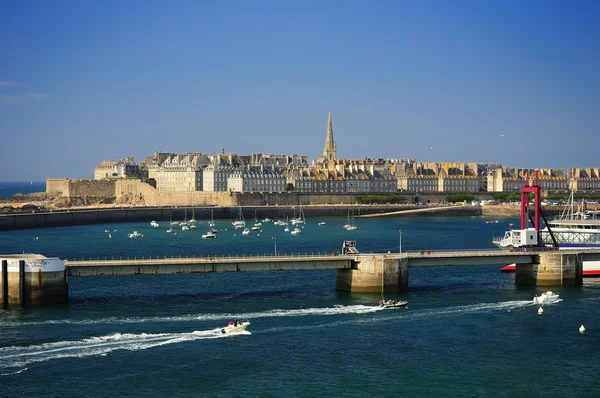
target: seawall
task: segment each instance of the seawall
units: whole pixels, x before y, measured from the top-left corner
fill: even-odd
[[[183,220],[186,215],[188,219],[194,215],[197,220],[211,220],[211,212],[215,219],[235,219],[239,212],[239,207],[197,206],[199,207],[139,207],[88,209],[31,213],[6,214],[0,215],[0,230],[8,230],[53,227],[77,225],[144,221],[169,221],[170,217],[174,220]],[[419,208],[413,205],[315,205],[302,207],[306,217],[319,216],[347,216],[348,211],[353,211],[355,215],[371,214]],[[256,215],[260,219],[267,217],[274,219],[294,215],[294,206],[247,206],[241,208],[245,218],[251,220]],[[477,206],[461,206],[452,211],[447,211],[443,215],[481,215],[481,208]],[[424,213],[420,215],[436,215]]]

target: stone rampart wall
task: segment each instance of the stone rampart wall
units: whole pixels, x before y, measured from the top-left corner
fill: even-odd
[[[46,180],[46,193],[54,193],[61,192],[63,196],[70,196],[70,180],[65,178],[52,178]]]
[[[74,180],[70,180],[70,197],[110,197],[115,196],[115,180],[99,180],[78,179]]]
[[[116,180],[115,193],[118,201],[130,200],[137,203],[141,202],[146,206],[171,206],[204,205],[235,206],[236,204],[232,196],[227,192],[215,192],[193,191],[180,192],[174,191],[160,191],[148,184],[138,180]]]

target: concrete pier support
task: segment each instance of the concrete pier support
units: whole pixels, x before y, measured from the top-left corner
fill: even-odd
[[[67,281],[64,263],[60,260],[55,258],[46,258],[41,255],[0,255],[0,260],[2,264],[2,276],[0,280],[1,302],[2,308],[7,309],[10,305],[31,306],[68,303],[68,296]]]
[[[407,290],[408,286],[408,259],[404,258],[395,258],[385,255],[358,255],[353,263],[352,269],[341,269],[337,270],[336,289],[340,291],[367,292],[377,293],[382,292],[395,293]]]
[[[572,253],[549,252],[547,253],[540,253],[536,258],[537,262],[530,264],[518,264],[516,270],[515,283],[524,285],[545,286],[557,285],[574,286],[583,284],[583,268],[581,255]]]

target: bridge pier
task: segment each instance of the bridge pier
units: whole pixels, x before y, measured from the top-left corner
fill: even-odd
[[[1,308],[8,309],[11,305],[28,306],[33,306],[68,303],[68,286],[64,263],[58,259],[32,255],[9,255],[0,257],[2,275],[0,279],[0,292]]]
[[[396,293],[407,290],[408,286],[408,258],[392,258],[386,255],[358,255],[352,263],[352,269],[337,269],[336,287],[337,291],[369,292],[377,293],[381,292]]]
[[[534,257],[535,262],[530,264],[517,264],[516,269],[515,283],[524,285],[545,286],[557,285],[562,286],[578,286],[583,284],[583,270],[582,255],[573,253],[549,252],[541,253]]]

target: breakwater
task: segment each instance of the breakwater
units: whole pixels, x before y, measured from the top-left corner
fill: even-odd
[[[186,216],[189,220],[193,215],[197,220],[224,219],[235,219],[239,213],[240,207],[219,207],[213,206],[191,207],[139,207],[88,209],[84,209],[29,213],[6,214],[0,215],[0,230],[9,230],[95,224],[123,222],[148,221],[154,220],[158,221],[183,220]],[[423,208],[423,206],[405,205],[318,205],[301,207],[306,217],[319,216],[346,216],[350,210],[357,216],[368,214],[382,213]],[[292,217],[298,206],[249,206],[241,208],[245,218],[249,219],[260,218],[279,218]],[[481,215],[481,207],[477,206],[454,207],[451,211],[443,212],[447,215]]]

